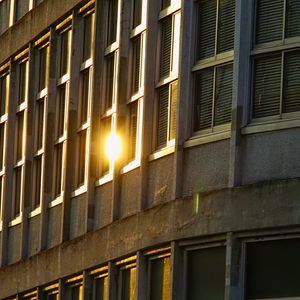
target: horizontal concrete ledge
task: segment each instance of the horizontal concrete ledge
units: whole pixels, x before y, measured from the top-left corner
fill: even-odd
[[[40,3],[37,7],[30,11],[16,23],[2,34],[0,37],[0,65],[4,62],[13,54],[20,50],[40,34],[48,28],[55,22],[69,12],[80,3],[83,1],[79,0],[47,0]]]
[[[190,198],[178,199],[146,210],[115,222],[105,227],[41,253],[18,263],[0,269],[0,280],[1,284],[0,295],[1,299],[21,291],[27,290],[93,267],[114,259],[133,253],[139,250],[151,247],[174,240],[199,237],[230,232],[236,233],[257,231],[257,235],[261,234],[262,229],[272,230],[272,233],[281,232],[283,227],[285,231],[293,230],[295,232],[300,221],[300,180],[285,180],[256,184],[249,186],[222,190],[204,194],[197,194]]]

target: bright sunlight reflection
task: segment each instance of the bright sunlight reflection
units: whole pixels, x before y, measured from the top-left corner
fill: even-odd
[[[108,137],[106,141],[105,148],[105,152],[110,161],[113,162],[118,159],[121,153],[121,147],[122,149],[121,141],[120,137],[115,133],[111,133]]]

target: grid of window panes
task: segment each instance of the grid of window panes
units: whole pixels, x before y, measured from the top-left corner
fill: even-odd
[[[0,221],[2,218],[2,208],[4,196],[4,189],[5,167],[5,151],[6,147],[5,143],[6,139],[7,115],[8,95],[9,97],[8,91],[9,93],[9,75],[8,70],[7,70],[0,72]]]
[[[59,38],[58,39],[57,50],[59,54],[58,76],[57,80],[57,84],[56,111],[55,110],[56,118],[55,140],[54,147],[54,165],[53,186],[54,184],[53,193],[55,198],[59,197],[62,193],[63,189],[64,167],[66,141],[67,137],[68,107],[69,95],[70,63],[71,43],[71,35],[72,31],[70,27],[68,27],[62,31],[57,33]]]
[[[194,99],[194,112],[193,131],[211,132],[223,128],[218,126],[231,123],[232,99],[233,75],[233,55],[234,43],[235,21],[235,0],[199,0],[195,3],[196,13],[196,38],[194,73],[194,84],[195,88]]]
[[[93,38],[94,10],[89,10],[86,14],[82,16],[83,20],[83,37],[82,35],[83,44],[81,65],[80,80],[80,92],[79,96],[78,109],[77,148],[77,163],[76,186],[77,187],[83,186],[85,183],[87,174],[88,150],[89,141],[90,137],[90,117],[91,95],[91,89],[93,73],[92,48]]]
[[[180,22],[181,17],[180,8],[176,11],[170,10],[170,13],[166,14],[160,14],[159,20],[160,30],[160,37],[159,46],[160,50],[159,57],[158,84],[157,82],[157,94],[158,102],[157,100],[156,145],[157,148],[162,148],[170,145],[170,143],[174,140],[176,133],[176,124],[177,92],[177,86],[179,55]],[[173,1],[162,1],[162,10],[170,6],[174,5]]]
[[[35,109],[34,127],[35,127],[34,149],[33,168],[33,191],[32,196],[31,209],[33,210],[39,206],[41,201],[44,173],[43,171],[44,167],[44,156],[45,146],[44,148],[45,140],[45,131],[46,123],[45,125],[46,116],[47,96],[48,92],[47,88],[48,80],[48,70],[49,50],[49,46],[48,42],[44,42],[42,45],[38,45],[35,51],[36,59],[35,74],[38,79],[38,85],[36,88],[36,99],[34,107]]]
[[[14,155],[13,194],[13,198],[11,210],[11,219],[13,219],[20,215],[21,211],[22,199],[23,195],[24,167],[24,155],[26,135],[26,126],[27,110],[28,76],[28,58],[24,58],[24,59],[16,62],[15,64],[17,76],[17,104],[16,111],[15,132]]]
[[[267,0],[256,1],[256,17],[253,40],[253,49],[252,53],[253,59],[253,82],[252,105],[252,119],[259,120],[263,118],[263,120],[294,117],[300,110],[300,92],[297,87],[300,81],[300,75],[299,71],[300,65],[300,49],[298,45],[300,34],[300,24],[298,16],[300,9],[300,5],[299,1],[291,0],[277,0],[273,1]]]

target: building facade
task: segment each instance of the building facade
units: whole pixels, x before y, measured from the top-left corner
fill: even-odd
[[[0,299],[97,300],[230,300],[267,299],[300,300],[300,159],[300,0],[290,0],[0,0]],[[105,140],[112,134],[118,134],[122,141],[121,157],[111,161],[105,154]]]

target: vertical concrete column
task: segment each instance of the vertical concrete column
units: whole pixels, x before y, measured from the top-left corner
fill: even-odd
[[[53,167],[53,147],[54,139],[55,117],[56,93],[56,81],[57,51],[57,36],[54,27],[50,27],[49,50],[49,58],[48,71],[48,84],[47,82],[48,92],[46,105],[45,130],[45,141],[44,164],[44,189],[42,194],[41,203],[41,211],[40,250],[46,249],[47,245],[47,238],[48,216],[48,206],[52,199],[52,189]]]
[[[155,97],[155,83],[157,47],[158,17],[160,5],[160,1],[152,1],[150,0],[146,2],[148,6],[147,10],[148,14],[146,20],[147,33],[146,38],[145,62],[144,69],[145,74],[144,79],[145,84],[144,88],[143,119],[143,129],[141,135],[141,167],[140,186],[141,190],[140,195],[141,195],[140,202],[140,211],[147,207],[149,203],[148,198],[148,184],[149,162],[148,158],[152,151],[152,143],[153,129]]]
[[[136,295],[136,299],[139,300],[143,300],[147,299],[147,260],[146,258],[140,250],[138,253],[137,251],[137,264],[136,262],[137,273],[136,288],[137,290]]]
[[[184,299],[184,284],[185,278],[183,278],[184,260],[183,251],[179,246],[177,242],[172,242],[171,245],[171,299],[174,300],[180,300]]]
[[[229,179],[229,187],[240,186],[242,182],[241,155],[242,148],[241,147],[241,128],[247,124],[248,118],[248,114],[250,107],[250,97],[249,93],[250,89],[249,85],[251,81],[250,66],[251,68],[250,60],[252,25],[253,5],[252,1],[236,0],[236,14],[234,56],[233,85],[232,117],[230,152]]]
[[[240,285],[239,276],[239,268],[240,264],[239,264],[241,248],[240,244],[230,231],[227,235],[226,240],[226,275],[225,292],[225,300],[236,300],[241,299],[242,294],[242,290]]]
[[[81,50],[82,44],[81,38],[82,34],[81,18],[78,15],[76,10],[73,10],[71,47],[70,64],[69,97],[67,107],[68,107],[67,126],[67,138],[65,162],[65,177],[63,178],[64,194],[63,200],[62,229],[62,234],[61,241],[63,242],[69,239],[71,214],[70,210],[71,206],[71,199],[73,190],[75,190],[75,175],[74,168],[76,168],[77,138],[77,114],[78,100],[80,77]]]
[[[183,146],[185,141],[189,136],[189,132],[188,120],[190,120],[191,108],[192,103],[188,100],[192,98],[191,73],[193,54],[193,49],[191,49],[191,41],[193,38],[193,23],[192,10],[194,3],[194,1],[182,0],[181,9],[180,45],[185,45],[180,47],[179,60],[178,94],[177,105],[176,134],[175,147],[174,162],[173,199],[180,198],[182,195],[182,186],[184,166],[184,150]]]
[[[17,91],[16,84],[17,80],[16,75],[16,69],[13,63],[13,59],[11,58],[9,63],[10,67],[9,84],[9,91],[8,112],[6,138],[5,161],[5,169],[4,192],[2,211],[2,223],[1,246],[1,267],[7,264],[8,238],[8,225],[11,219],[11,209],[13,185],[13,176],[14,154],[14,142],[15,136],[14,132],[15,130],[14,125],[15,127],[16,95]]]
[[[25,162],[24,167],[24,186],[23,193],[24,191],[23,201],[21,209],[22,213],[21,234],[21,243],[22,247],[21,252],[21,258],[23,259],[27,256],[28,236],[28,214],[30,211],[32,191],[32,180],[31,176],[32,172],[32,165],[34,138],[34,129],[33,104],[35,99],[34,96],[34,50],[32,42],[29,46],[28,61],[28,79],[27,106],[26,121],[25,126],[26,134],[24,148],[24,158]]]

